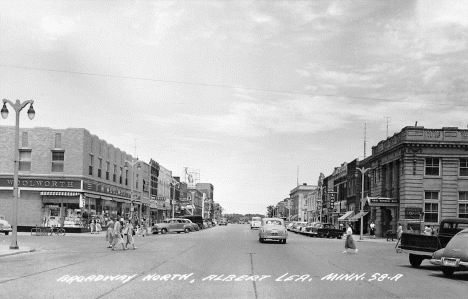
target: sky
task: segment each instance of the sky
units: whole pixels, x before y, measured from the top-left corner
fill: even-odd
[[[21,119],[20,127],[84,128],[111,144],[145,161],[153,159],[177,176],[183,176],[184,167],[199,169],[201,182],[214,184],[214,201],[220,203],[226,213],[266,213],[266,207],[287,198],[298,182],[316,185],[320,174],[330,175],[336,166],[371,154],[371,147],[407,126],[419,125],[428,128],[457,127],[466,129],[468,106],[468,1],[229,1],[225,0],[195,1],[72,1],[5,1],[0,1],[0,99],[34,100],[36,116],[31,122],[24,114]],[[7,118],[0,125],[14,125],[14,118]]]

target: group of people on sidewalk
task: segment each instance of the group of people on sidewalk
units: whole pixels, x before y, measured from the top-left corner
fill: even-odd
[[[107,230],[106,239],[109,243],[108,248],[111,248],[114,252],[115,246],[121,244],[123,250],[127,250],[130,244],[134,250],[136,249],[134,236],[136,235],[136,230],[137,230],[129,219],[125,220],[122,218],[117,218],[113,219],[109,219]],[[144,237],[146,234],[146,228],[143,224],[141,229],[138,229],[140,235]]]

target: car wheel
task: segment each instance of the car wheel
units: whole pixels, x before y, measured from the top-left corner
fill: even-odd
[[[285,244],[286,244],[286,239],[283,239],[282,243]]]
[[[9,235],[9,232],[5,232],[5,235]]]
[[[409,254],[409,260],[411,265],[416,268],[420,266],[423,260],[424,259],[419,256],[414,254]]]
[[[443,274],[447,277],[451,277],[454,274],[455,270],[456,269],[445,267],[443,267],[442,270]]]
[[[189,233],[190,231],[190,229],[186,228],[185,229],[185,233]]]
[[[263,238],[259,238],[259,242],[262,243],[264,242]]]
[[[167,232],[167,228],[166,230],[165,228],[161,230],[162,235],[163,234],[166,234]]]

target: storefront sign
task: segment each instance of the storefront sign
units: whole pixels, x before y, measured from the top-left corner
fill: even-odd
[[[130,194],[129,190],[114,186],[85,180],[83,185],[83,189],[86,191],[90,191],[102,193],[106,195],[115,195],[123,197],[130,199]],[[135,189],[134,192],[136,192]]]
[[[422,208],[414,207],[408,207],[406,208],[405,209],[405,218],[408,219],[419,219],[421,214],[423,214]]]
[[[370,198],[370,202],[373,203],[398,203],[398,199],[390,198]]]
[[[38,188],[49,189],[53,188],[72,189],[81,189],[81,180],[58,180],[36,179],[30,179],[26,180],[18,179],[18,187],[23,188]],[[0,187],[13,187],[14,183],[14,179],[0,178]]]

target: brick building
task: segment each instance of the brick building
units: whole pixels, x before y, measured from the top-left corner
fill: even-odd
[[[86,221],[94,217],[102,220],[105,216],[128,217],[132,214],[136,217],[149,215],[150,193],[149,177],[151,167],[142,161],[131,167],[125,161],[136,162],[135,158],[94,135],[82,128],[54,129],[42,127],[20,129],[19,166],[18,229],[39,225],[63,225],[67,227],[82,227],[82,220]],[[12,215],[14,143],[15,127],[0,126],[0,137],[2,144],[0,151],[0,212],[10,223]],[[132,209],[131,198],[132,194],[134,204]]]

